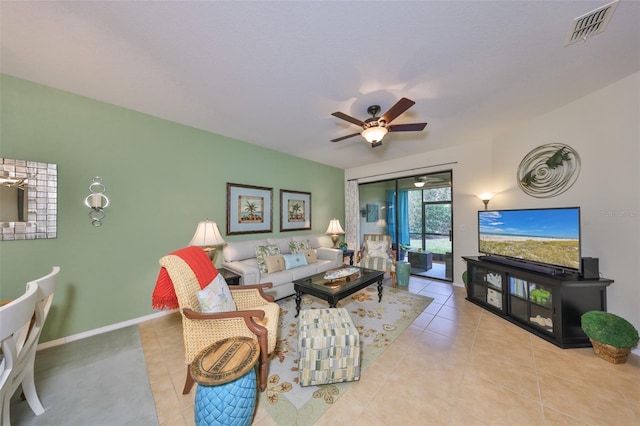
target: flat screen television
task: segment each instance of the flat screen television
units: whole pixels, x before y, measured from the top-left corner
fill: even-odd
[[[492,210],[478,211],[479,238],[478,251],[487,255],[486,260],[492,260],[492,256],[507,259],[512,259],[534,265],[548,266],[570,272],[579,272],[581,255],[580,230],[580,207],[563,208]]]

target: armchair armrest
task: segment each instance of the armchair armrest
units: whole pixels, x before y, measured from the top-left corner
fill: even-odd
[[[274,302],[274,297],[265,293],[264,289],[273,287],[273,285],[270,281],[269,283],[246,285],[231,287],[230,288],[234,300],[239,299],[251,299],[251,306],[255,306],[269,302]],[[258,299],[264,299],[261,301]]]
[[[265,340],[267,336],[267,329],[254,321],[254,317],[260,320],[264,320],[265,312],[262,310],[257,310],[231,311],[215,313],[199,313],[189,308],[184,308],[183,313],[186,318],[197,321],[218,320],[224,320],[243,319],[248,329],[252,331],[255,335],[259,337],[263,336]]]
[[[356,253],[356,264],[359,264],[360,262],[364,257],[366,251],[366,247],[363,245]]]

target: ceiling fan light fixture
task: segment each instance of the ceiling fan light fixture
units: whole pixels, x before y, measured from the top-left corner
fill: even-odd
[[[388,132],[388,128],[380,126],[375,127],[369,127],[362,131],[361,135],[370,143],[373,144],[381,141]]]
[[[424,187],[425,183],[424,181],[416,181],[415,183],[414,181],[414,186],[419,188]]]

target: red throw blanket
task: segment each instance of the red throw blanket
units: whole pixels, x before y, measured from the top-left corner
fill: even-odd
[[[217,276],[218,272],[206,252],[199,247],[191,246],[169,253],[181,257],[191,268],[197,277],[201,289],[205,287]],[[174,287],[170,277],[166,270],[163,266],[159,273],[152,296],[152,307],[157,310],[172,309],[180,308],[178,302]]]

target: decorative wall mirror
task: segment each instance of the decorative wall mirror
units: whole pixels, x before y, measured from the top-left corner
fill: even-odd
[[[57,234],[57,164],[0,158],[0,240],[22,240],[56,238]]]

